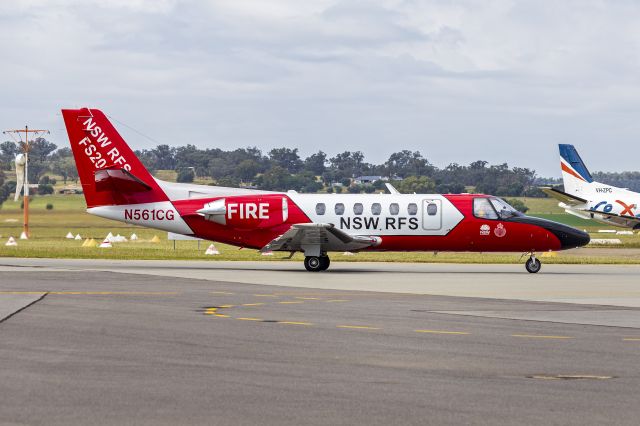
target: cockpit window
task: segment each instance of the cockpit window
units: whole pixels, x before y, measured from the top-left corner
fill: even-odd
[[[478,218],[489,219],[498,219],[498,216],[488,198],[474,198],[473,202],[473,206],[474,216]]]
[[[498,214],[501,219],[507,219],[512,217],[521,215],[522,214],[503,200],[499,198],[491,198],[490,201],[494,207]]]

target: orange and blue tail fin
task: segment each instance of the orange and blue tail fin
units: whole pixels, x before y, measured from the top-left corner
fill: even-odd
[[[574,146],[569,144],[559,144],[560,155],[562,160],[561,163],[562,171],[568,173],[577,178],[589,183],[593,182],[593,179],[590,173]]]
[[[574,146],[569,144],[559,144],[559,150],[561,159],[561,169],[565,192],[572,195],[580,197],[585,195],[589,190],[590,185],[594,182],[593,178]]]

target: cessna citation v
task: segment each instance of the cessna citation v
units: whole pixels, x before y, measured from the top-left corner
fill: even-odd
[[[566,212],[585,219],[592,219],[606,224],[636,229],[640,229],[640,193],[608,185],[594,181],[590,173],[573,145],[559,144],[561,170],[564,186],[564,192],[551,187],[541,188],[544,192],[560,201],[559,206],[564,208]]]
[[[531,254],[525,267],[531,274],[539,271],[542,263],[535,257],[536,252],[574,248],[589,243],[589,234],[555,222],[524,216],[502,200],[492,196],[472,194],[452,195],[401,194],[388,184],[389,194],[300,194],[294,191],[276,192],[164,182],[153,177],[134,154],[101,110],[84,108],[62,111],[86,200],[88,213],[113,220],[264,251],[305,252],[304,266],[309,272],[326,270],[330,263],[327,253],[334,251],[431,251],[518,252]]]

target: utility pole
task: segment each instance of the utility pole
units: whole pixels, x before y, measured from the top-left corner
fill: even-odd
[[[21,147],[25,157],[25,172],[23,194],[23,231],[26,236],[29,237],[29,194],[28,169],[28,155],[31,150],[31,142],[29,138],[30,133],[35,137],[41,134],[49,134],[49,130],[35,129],[31,129],[27,126],[23,129],[16,129],[3,131],[3,134],[8,134],[12,136],[17,135],[19,139],[14,138],[14,141]],[[24,132],[24,141],[21,137]]]

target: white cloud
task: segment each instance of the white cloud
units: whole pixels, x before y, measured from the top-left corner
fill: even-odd
[[[66,144],[58,109],[90,104],[165,143],[229,147],[256,145],[266,150],[274,146],[299,147],[305,155],[320,148],[332,154],[344,149],[362,149],[371,161],[382,161],[389,153],[401,148],[418,149],[437,164],[463,163],[480,158],[535,168],[544,174],[556,174],[556,142],[572,142],[580,146],[584,156],[598,161],[591,169],[634,169],[633,159],[599,155],[603,145],[633,146],[640,129],[636,117],[640,111],[638,2],[632,1],[459,1],[323,1],[303,2],[290,0],[196,1],[114,1],[27,0],[0,4],[0,78],[4,102],[0,109],[0,126],[9,127],[25,123],[50,126],[57,144]],[[151,146],[152,142],[127,133],[137,147]]]

